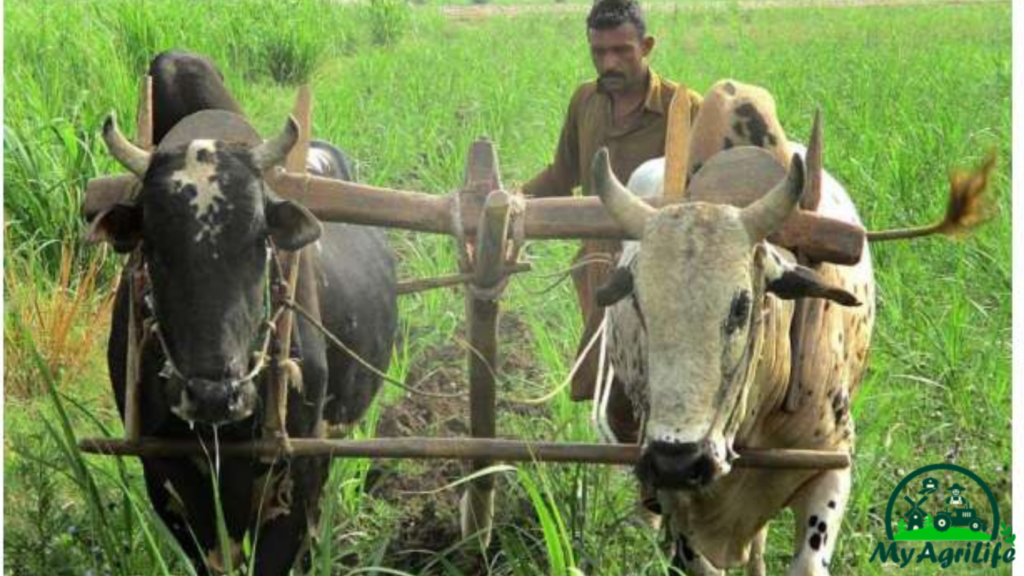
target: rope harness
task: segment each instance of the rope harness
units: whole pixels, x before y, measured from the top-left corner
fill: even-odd
[[[290,310],[302,316],[308,323],[319,331],[332,346],[347,355],[368,371],[386,382],[411,394],[432,398],[447,399],[468,397],[468,392],[443,393],[424,390],[391,377],[373,365],[339,338],[308,310],[295,300],[295,287],[287,282],[281,263],[279,250],[268,241],[272,265],[265,275],[266,292],[264,317],[260,324],[260,332],[252,341],[257,343],[251,355],[250,370],[237,381],[245,382],[257,379],[271,364],[271,346],[278,333],[278,324],[283,312]],[[140,364],[143,351],[152,337],[156,338],[165,360],[159,375],[163,379],[176,378],[186,382],[190,378],[182,372],[172,353],[160,324],[156,317],[156,306],[152,295],[149,268],[141,254],[134,262],[130,261],[128,277],[132,279],[129,305],[137,310],[136,321],[142,322],[138,341],[132,346]],[[567,386],[582,363],[582,359],[604,333],[600,329],[590,341],[586,349],[574,363],[565,379],[543,395],[533,398],[514,398],[507,400],[513,404],[538,405],[548,402]],[[557,278],[553,283],[534,295],[546,293],[566,280],[572,271],[590,265],[612,263],[608,255],[600,254],[577,262],[567,269],[541,276]],[[279,377],[279,370],[270,372],[272,378]],[[141,379],[141,372],[134,377]],[[503,288],[504,281],[497,288]],[[463,343],[472,350],[471,345]]]
[[[152,296],[150,275],[148,265],[143,258],[139,258],[132,276],[138,274],[133,284],[131,298],[131,306],[142,311],[142,338],[137,347],[137,353],[141,354],[151,337],[156,337],[164,357],[164,364],[159,374],[162,378],[177,378],[185,382],[190,378],[183,373],[174,359],[156,314],[156,303]],[[252,354],[251,361],[252,368],[237,380],[241,383],[256,379],[267,368],[271,342],[277,331],[277,323],[286,308],[283,304],[293,298],[294,289],[283,282],[279,273],[276,279],[272,279],[273,272],[269,270],[266,276],[266,284],[271,287],[276,282],[288,292],[287,299],[271,298],[266,302],[264,318],[260,323],[260,333],[252,341],[259,342]],[[277,249],[268,242],[273,260],[277,261]],[[272,287],[268,292],[273,295],[274,291]]]

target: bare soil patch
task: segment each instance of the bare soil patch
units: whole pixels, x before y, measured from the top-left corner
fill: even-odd
[[[470,473],[469,464],[455,461],[407,461],[384,460],[376,462],[368,482],[368,495],[401,504],[401,516],[385,557],[397,559],[404,569],[420,570],[438,553],[456,545],[461,539],[458,510],[461,487],[436,491]],[[377,428],[377,437],[407,437],[411,436],[448,437],[469,435],[469,397],[440,398],[407,393],[404,397],[383,410]],[[467,349],[456,339],[451,339],[419,356],[408,375],[407,383],[427,392],[451,394],[468,391],[466,371]],[[499,324],[499,343],[500,375],[525,377],[534,380],[540,372],[531,356],[532,344],[529,328],[520,318],[512,314],[503,314]],[[511,409],[519,413],[532,413],[543,409],[506,403],[499,400],[498,413]],[[467,554],[461,560],[472,573],[477,567],[478,554]],[[499,399],[504,391],[499,383]]]

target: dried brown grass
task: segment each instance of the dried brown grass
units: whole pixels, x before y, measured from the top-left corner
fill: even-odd
[[[4,272],[5,306],[4,352],[5,356],[4,387],[5,401],[12,398],[29,399],[45,392],[44,388],[36,382],[37,373],[29,356],[29,344],[33,344],[54,375],[58,375],[60,382],[73,383],[101,361],[107,333],[114,292],[100,285],[100,272],[107,254],[99,251],[85,257],[86,267],[81,271],[75,247],[65,243],[61,249],[59,274],[55,281],[42,281],[31,255],[14,256],[7,258]]]

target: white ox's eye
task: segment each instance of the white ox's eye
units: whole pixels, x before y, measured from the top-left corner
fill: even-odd
[[[733,299],[730,308],[730,312],[725,324],[725,331],[727,335],[731,336],[740,329],[746,326],[750,311],[751,305],[751,297],[749,291],[744,290],[737,294]]]
[[[751,307],[751,296],[749,291],[743,290],[735,295],[731,302],[728,314],[723,326],[724,332],[722,356],[723,364],[727,372],[734,370],[739,364],[743,358],[747,345],[746,335],[749,322]]]

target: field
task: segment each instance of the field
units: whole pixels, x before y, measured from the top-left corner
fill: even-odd
[[[72,447],[74,438],[122,433],[107,382],[104,354],[111,292],[119,260],[110,252],[80,243],[79,195],[89,177],[120,172],[97,137],[101,119],[113,108],[130,135],[139,76],[154,53],[174,46],[211,55],[261,134],[278,130],[301,82],[311,82],[315,96],[314,131],[357,157],[360,179],[371,184],[444,193],[460,185],[470,143],[484,134],[497,143],[506,188],[526,180],[549,162],[573,87],[592,76],[581,12],[452,18],[435,6],[380,0],[359,4],[328,2],[49,2],[13,0],[5,3],[4,162],[4,402],[4,558],[8,574],[185,574],[189,571],[150,512],[138,463],[80,456]],[[857,423],[854,488],[832,567],[834,574],[879,574],[890,571],[867,559],[885,533],[883,519],[888,496],[904,475],[926,464],[947,461],[972,469],[995,491],[1003,518],[1011,518],[1010,3],[858,8],[815,7],[748,9],[724,0],[684,10],[652,9],[648,28],[659,39],[652,62],[658,72],[702,91],[724,76],[764,86],[775,95],[782,124],[792,140],[806,140],[815,106],[825,114],[825,165],[849,190],[871,230],[940,219],[951,168],[976,164],[993,147],[1001,159],[994,182],[1001,212],[991,224],[961,242],[942,239],[872,246],[879,288],[878,317],[868,373],[852,409]],[[635,483],[627,469],[531,465],[500,468],[495,540],[482,559],[458,539],[456,481],[467,473],[459,464],[337,461],[332,470],[319,542],[313,553],[315,574],[665,574],[662,537],[634,517]],[[569,282],[550,287],[575,253],[575,242],[535,242],[525,250],[536,271],[515,277],[503,307],[499,434],[507,437],[590,441],[589,403],[572,404],[564,391],[543,404],[515,401],[542,396],[563,382],[581,325]],[[450,392],[465,389],[462,293],[447,289],[401,299],[401,335],[390,375],[430,389]],[[466,434],[466,402],[415,397],[389,386],[354,435]],[[402,278],[428,277],[456,271],[454,247],[446,238],[393,232]],[[768,554],[769,574],[782,573],[792,554],[792,517],[787,512],[772,524]],[[932,573],[920,564],[899,573]],[[959,563],[949,573],[975,573]]]

